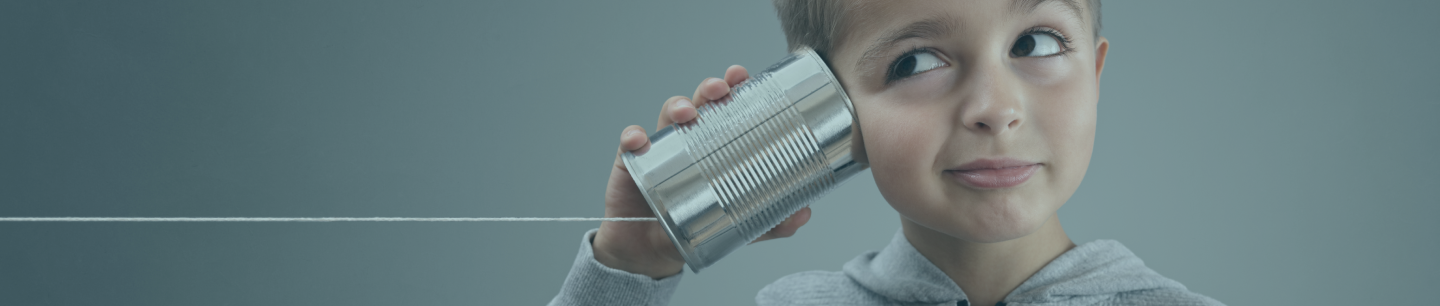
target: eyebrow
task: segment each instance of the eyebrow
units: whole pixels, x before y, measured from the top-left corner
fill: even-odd
[[[880,51],[891,45],[902,40],[913,38],[927,38],[944,36],[954,31],[955,24],[951,16],[938,16],[915,22],[898,29],[890,31],[882,35],[880,39],[863,53],[860,59],[863,62],[869,59],[879,56]]]
[[[865,62],[877,57],[881,51],[902,40],[913,38],[927,38],[943,36],[954,31],[955,24],[953,16],[938,16],[915,22],[898,29],[890,31],[884,34],[862,54],[856,67],[863,67]],[[1077,0],[1016,0],[1011,3],[1011,14],[1022,15],[1030,13],[1043,4],[1050,2],[1060,2],[1080,20],[1085,20],[1081,14],[1082,10],[1079,5]]]
[[[1077,0],[1016,0],[1011,3],[1011,10],[1013,14],[1021,15],[1031,12],[1041,5],[1048,2],[1060,2],[1079,20],[1084,20],[1082,13],[1083,11]]]

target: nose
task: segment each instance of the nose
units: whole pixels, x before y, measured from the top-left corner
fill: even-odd
[[[1018,80],[1006,70],[1000,67],[992,67],[982,68],[978,67],[971,76],[961,80],[968,83],[961,86],[962,90],[959,118],[966,129],[979,133],[995,135],[1001,135],[1019,128],[1023,123],[1025,108]]]

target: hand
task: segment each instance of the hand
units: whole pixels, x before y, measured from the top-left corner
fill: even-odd
[[[604,221],[592,242],[596,260],[609,267],[633,273],[646,275],[656,279],[680,273],[684,265],[684,259],[667,236],[660,222],[620,222]],[[620,153],[647,150],[650,144],[646,132],[642,127],[632,125],[622,131],[620,144],[608,184],[605,197],[605,217],[655,217],[637,186],[626,169]],[[663,104],[657,124],[657,129],[676,123],[688,123],[697,117],[697,107],[723,98],[729,94],[730,88],[749,78],[745,68],[736,65],[727,68],[723,79],[711,78],[702,81],[691,98],[680,96],[671,97]],[[811,210],[807,207],[796,212],[774,228],[753,242],[792,236],[810,218]]]

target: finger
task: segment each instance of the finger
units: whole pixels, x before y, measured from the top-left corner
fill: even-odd
[[[748,72],[743,66],[737,65],[732,65],[725,70],[724,78],[728,85],[731,87],[737,86],[744,81],[749,78]]]
[[[681,96],[673,96],[664,103],[657,122],[657,130],[661,129],[674,123],[680,123],[687,122],[694,119],[697,113],[695,104],[688,98]]]
[[[811,208],[805,207],[793,214],[774,228],[752,242],[753,243],[768,240],[793,236],[800,227],[807,223],[811,216]]]
[[[628,152],[634,152],[640,154],[649,149],[650,144],[643,128],[635,124],[624,129],[621,134],[621,139],[616,158],[606,186],[605,199],[605,217],[653,217],[654,215],[647,205],[644,197],[625,164],[623,153]],[[607,231],[633,232],[636,228],[644,228],[655,223],[603,221],[601,223],[602,232]]]
[[[716,78],[708,78],[703,80],[697,88],[692,98],[692,101],[697,101],[696,106],[706,103],[719,100],[728,95],[730,88],[724,79]]]
[[[617,150],[617,154],[615,166],[621,169],[626,169],[621,157],[624,152],[640,152],[642,153],[648,149],[650,143],[643,127],[636,125],[631,125],[622,130],[619,148]]]

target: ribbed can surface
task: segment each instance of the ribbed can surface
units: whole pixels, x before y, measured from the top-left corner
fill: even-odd
[[[754,80],[757,86],[739,87],[732,93],[732,101],[706,104],[700,108],[698,123],[676,129],[681,134],[688,134],[689,152],[699,154],[697,164],[720,198],[720,204],[734,221],[744,238],[754,240],[806,204],[806,200],[815,197],[833,185],[833,176],[825,168],[824,157],[800,114],[790,105],[773,85],[766,83],[763,73]],[[733,100],[747,101],[739,104]]]
[[[623,159],[632,176],[693,272],[698,271],[763,234],[843,180],[864,169],[865,165],[855,161],[855,118],[853,107],[831,72],[814,52],[807,49],[798,51],[734,88],[726,99],[701,105],[696,122],[667,127],[651,135],[651,149],[641,154],[624,153]]]

